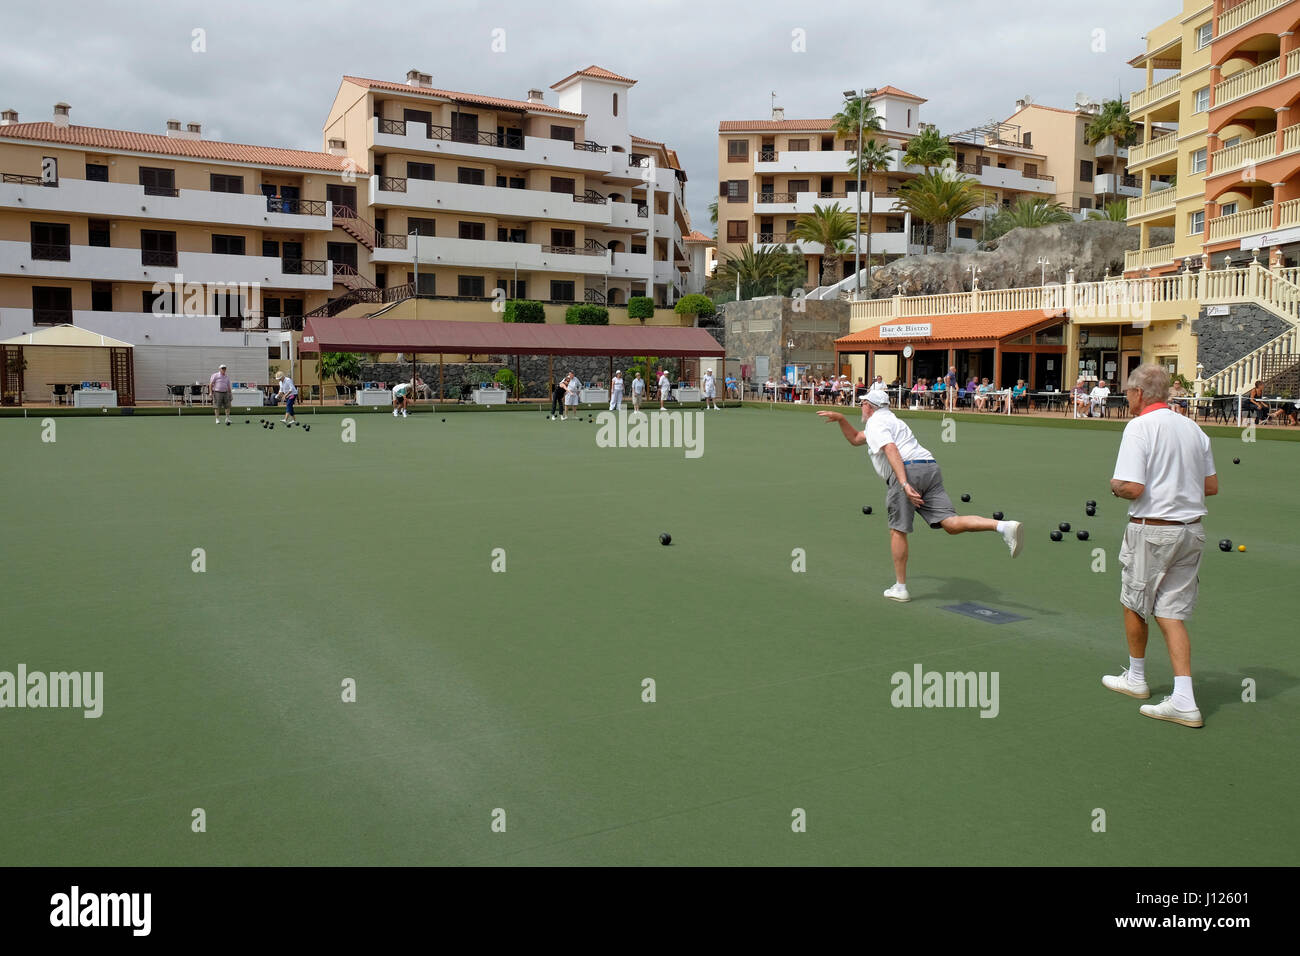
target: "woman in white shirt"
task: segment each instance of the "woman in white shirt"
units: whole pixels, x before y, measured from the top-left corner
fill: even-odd
[[[297,393],[291,377],[278,370],[275,377],[280,386],[276,396],[285,398],[286,412],[282,421],[287,424],[296,424],[293,408]]]

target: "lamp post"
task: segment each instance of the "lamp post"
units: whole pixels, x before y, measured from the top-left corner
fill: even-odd
[[[968,267],[971,274],[971,287],[973,292],[977,288],[978,276],[982,273],[982,269],[977,266],[973,265]]]
[[[1044,256],[1039,256],[1036,263],[1040,265],[1040,286],[1045,286],[1045,269],[1047,265],[1050,265],[1050,261]]]
[[[869,97],[874,94],[875,88],[869,89],[844,91],[843,95],[848,102],[858,102],[858,133],[856,143],[857,175],[855,233],[855,301],[861,297],[861,219],[862,167],[862,155],[864,119],[864,99],[869,103]]]

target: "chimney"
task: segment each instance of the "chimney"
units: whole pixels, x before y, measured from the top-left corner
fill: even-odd
[[[1017,109],[1023,109],[1026,105],[1026,101],[1023,99],[1018,99],[1015,101]]]
[[[784,121],[784,108],[780,107],[772,107],[771,116],[772,121]]]
[[[406,78],[407,85],[425,88],[432,88],[432,79],[430,74],[423,73],[416,69],[407,71]]]
[[[70,105],[63,102],[55,104],[54,109],[53,123],[56,127],[63,128],[67,128],[70,124]]]
[[[195,139],[201,139],[201,124],[197,122],[191,122],[186,125],[187,132]]]
[[[542,104],[544,101],[544,94],[542,90],[536,89],[530,89],[527,94],[527,100],[529,103]]]
[[[177,138],[182,136],[181,124],[179,120],[170,119],[166,121],[166,134],[168,137]]]
[[[19,120],[19,115],[16,110],[8,109],[0,113],[0,126],[18,125]]]
[[[345,140],[332,138],[328,140],[328,153],[337,156],[347,156]]]

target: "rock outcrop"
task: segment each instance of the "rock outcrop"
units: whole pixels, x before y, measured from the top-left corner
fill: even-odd
[[[981,289],[998,289],[1038,285],[1040,280],[1039,256],[1046,257],[1050,263],[1046,271],[1047,282],[1064,282],[1069,269],[1074,268],[1076,282],[1101,280],[1108,269],[1112,277],[1123,273],[1125,252],[1139,248],[1139,230],[1122,223],[1103,221],[1085,221],[1031,228],[1018,228],[988,244],[988,251],[937,254],[904,257],[874,271],[869,291],[874,299],[900,294],[908,296],[969,291],[972,265],[980,269],[979,281]],[[1150,245],[1173,242],[1172,229],[1151,229]]]

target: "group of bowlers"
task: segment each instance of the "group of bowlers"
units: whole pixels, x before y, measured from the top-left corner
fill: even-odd
[[[575,372],[569,371],[564,378],[554,383],[552,387],[552,401],[549,420],[566,420],[570,412],[576,415],[583,385]],[[701,383],[701,394],[706,410],[720,410],[716,398],[716,380],[712,369],[707,369]],[[619,369],[614,373],[610,386],[609,411],[616,411],[622,408],[626,385],[622,373]],[[667,411],[666,402],[671,398],[672,388],[667,371],[661,368],[657,371],[656,392],[661,411]],[[646,383],[640,372],[635,372],[631,384],[630,394],[633,412],[641,411],[641,402],[646,399]]]
[[[1206,498],[1218,494],[1218,481],[1209,439],[1193,419],[1178,414],[1169,407],[1170,377],[1158,365],[1144,364],[1129,374],[1125,390],[1134,417],[1125,426],[1110,487],[1113,495],[1129,501],[1128,520],[1119,556],[1122,571],[1120,596],[1130,661],[1120,674],[1102,677],[1104,688],[1143,701],[1152,695],[1144,670],[1150,618],[1154,617],[1165,639],[1173,671],[1173,692],[1160,703],[1140,706],[1141,715],[1198,729],[1204,723],[1193,693],[1190,660],[1190,640],[1185,623],[1197,601],[1199,568],[1206,538],[1201,519],[1207,514]],[[1020,522],[957,514],[943,485],[942,473],[932,453],[919,444],[908,426],[890,410],[886,391],[873,389],[863,398],[861,430],[838,411],[819,411],[819,417],[838,424],[851,446],[866,445],[874,468],[887,485],[886,498],[895,583],[883,592],[885,598],[900,602],[911,601],[906,582],[909,538],[917,512],[932,527],[950,533],[995,531],[1003,538],[1013,559],[1023,551],[1023,528]]]

